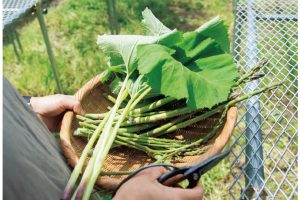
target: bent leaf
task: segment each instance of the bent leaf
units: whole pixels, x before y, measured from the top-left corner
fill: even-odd
[[[176,53],[174,57],[181,62],[186,65],[190,62],[192,62],[200,58],[226,53],[229,53],[229,42],[227,30],[225,25],[223,21],[219,17],[215,17],[215,18],[206,23],[199,28],[192,32],[188,32],[183,35],[181,42],[177,43],[172,46],[167,46],[176,49]]]
[[[171,32],[171,30],[167,27],[159,20],[154,16],[150,9],[146,8],[142,13],[143,18],[142,23],[147,30],[148,34],[151,35],[159,36]]]
[[[217,41],[217,43],[221,46],[222,50],[229,54],[230,50],[230,43],[227,29],[225,25],[224,26],[224,21],[218,16],[209,21],[204,24],[197,29],[195,31],[205,36],[210,37]]]
[[[189,63],[193,62],[198,59],[220,54],[223,54],[224,52],[221,48],[219,44],[213,39],[196,32],[190,32],[183,35],[182,41],[177,44],[175,44],[172,48],[176,49],[176,54],[174,55],[175,59],[179,60],[181,62],[186,65]]]

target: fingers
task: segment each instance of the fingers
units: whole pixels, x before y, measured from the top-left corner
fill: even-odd
[[[174,187],[172,193],[176,195],[174,196],[181,197],[178,199],[183,199],[196,200],[200,200],[202,199],[204,194],[204,190],[201,184],[199,183],[197,186],[191,189],[187,189],[175,188]]]
[[[165,193],[160,195],[165,195],[169,196],[176,197],[175,199],[180,199],[197,200],[201,200],[203,197],[204,191],[202,186],[200,183],[195,187],[191,189],[186,189],[171,187],[166,186],[166,182],[164,185],[158,184],[154,184],[158,187],[162,188],[164,192]],[[141,178],[149,180],[153,183],[153,180],[157,181],[158,178],[162,175],[168,171],[165,168],[161,167],[152,167],[154,168],[150,168],[143,171],[138,174]],[[173,180],[180,178],[180,176],[175,176]]]
[[[74,98],[76,97],[69,95],[60,95],[60,106],[64,108],[64,109],[73,110],[75,113],[80,114],[84,114],[84,111],[79,101]]]
[[[170,178],[164,182],[163,181],[163,185],[168,186],[170,187],[175,185],[175,184],[183,175],[184,174],[179,174],[175,176]]]
[[[81,115],[85,114],[85,113],[79,101],[77,101],[77,102],[73,108],[73,110],[76,114],[80,114]]]
[[[201,184],[197,185],[197,186],[191,189],[186,189],[171,187],[166,186],[158,183],[157,179],[167,171],[164,167],[153,167],[148,169],[147,169],[140,172],[134,177],[122,186],[118,191],[114,199],[172,199],[177,200],[181,199],[194,200],[202,200],[204,191]],[[126,198],[126,197],[128,194],[130,194],[130,198]],[[137,187],[139,188],[137,191]]]

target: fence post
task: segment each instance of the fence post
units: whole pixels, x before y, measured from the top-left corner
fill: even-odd
[[[264,171],[262,163],[263,159],[262,140],[261,124],[260,109],[260,101],[258,96],[255,96],[246,101],[246,144],[246,178],[246,182],[245,182],[247,190],[246,195],[249,199],[258,198],[258,193],[263,186],[264,182]],[[252,68],[258,61],[257,37],[256,34],[256,13],[254,7],[255,0],[249,0],[248,2],[246,28],[247,35],[246,48],[246,65],[248,70]],[[258,80],[250,82],[246,86],[247,93],[248,93],[258,88]]]
[[[63,91],[59,77],[57,70],[57,68],[53,53],[51,47],[50,41],[48,36],[47,27],[46,27],[43,15],[41,8],[41,5],[38,3],[36,6],[36,13],[40,26],[41,30],[45,43],[47,51],[51,65],[54,76],[57,86],[59,92],[62,93],[63,93]]]

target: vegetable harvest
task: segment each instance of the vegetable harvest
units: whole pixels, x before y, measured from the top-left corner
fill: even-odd
[[[156,163],[179,161],[181,156],[190,155],[199,155],[208,148],[201,146],[215,135],[222,124],[229,108],[237,103],[256,95],[271,90],[280,84],[274,84],[254,91],[244,96],[237,95],[236,91],[237,87],[248,82],[263,77],[258,70],[266,63],[265,59],[246,74],[239,77],[237,68],[229,52],[230,45],[226,27],[221,19],[217,17],[209,21],[194,31],[183,33],[175,29],[171,30],[160,22],[149,9],[144,9],[142,25],[147,29],[147,35],[103,35],[98,37],[98,43],[109,60],[107,69],[103,77],[102,82],[109,85],[111,94],[103,94],[104,97],[111,101],[113,106],[108,108],[108,112],[95,114],[90,113],[76,116],[80,126],[73,134],[79,137],[87,137],[88,141],[63,193],[61,199],[89,199],[96,181],[100,174],[109,174],[109,172],[103,172],[102,168],[110,149],[120,146],[124,146],[144,152],[154,159]],[[210,133],[192,142],[168,137],[164,137],[177,130],[194,124],[219,112],[221,116]],[[83,166],[89,155],[90,159],[84,171]],[[81,180],[76,188],[76,183],[81,173]],[[129,172],[114,172],[118,174]]]

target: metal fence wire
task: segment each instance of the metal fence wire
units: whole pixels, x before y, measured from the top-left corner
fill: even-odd
[[[232,52],[234,56],[235,61],[242,73],[246,72],[260,60],[264,58],[269,58],[269,64],[260,69],[267,75],[260,80],[251,82],[241,89],[241,93],[246,93],[274,82],[285,81],[280,87],[268,93],[256,96],[239,105],[239,117],[236,130],[234,134],[234,147],[232,151],[231,162],[231,173],[234,179],[230,187],[230,194],[233,199],[298,199],[297,176],[297,164],[298,160],[297,153],[298,144],[297,119],[297,103],[298,89],[297,77],[298,71],[297,67],[298,53],[297,44],[298,37],[297,20],[297,0],[236,0],[234,4],[235,14],[235,20]]]

